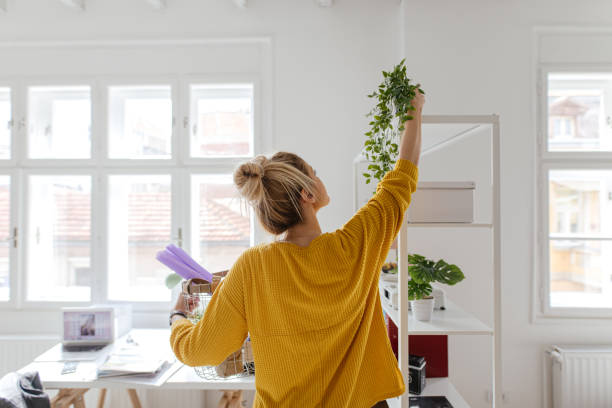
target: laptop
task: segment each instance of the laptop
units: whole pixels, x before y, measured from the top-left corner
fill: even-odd
[[[83,308],[73,307],[62,309],[62,351],[75,352],[97,351],[112,343],[115,337],[114,328],[114,308],[110,307],[85,307]]]
[[[132,312],[129,308],[123,311],[115,306],[91,306],[89,307],[72,307],[62,308],[61,313],[62,314],[60,331],[61,342],[36,358],[37,362],[95,361],[104,357],[111,350],[116,335],[121,335],[128,331],[131,324],[130,318]],[[117,316],[125,318],[126,322],[122,325],[116,325]]]

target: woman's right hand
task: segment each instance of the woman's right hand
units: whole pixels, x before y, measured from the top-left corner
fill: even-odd
[[[425,101],[425,96],[417,90],[416,94],[412,101],[412,106],[416,109],[413,111],[409,111],[415,114],[421,114]]]
[[[414,165],[418,166],[421,149],[421,119],[422,109],[425,102],[425,98],[424,95],[417,91],[417,93],[413,99],[412,104],[415,110],[411,110],[408,114],[413,117],[413,119],[406,121],[404,127],[404,131],[401,138],[399,153],[399,158],[410,160]]]

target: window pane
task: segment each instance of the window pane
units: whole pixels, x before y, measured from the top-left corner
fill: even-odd
[[[612,151],[612,73],[600,74],[552,74],[548,75],[548,146],[550,151]]]
[[[93,280],[90,257],[91,249],[91,176],[48,175],[29,177],[29,195],[27,263],[28,279],[27,291],[29,300],[55,301],[90,301],[90,290]]]
[[[30,158],[48,158],[52,159],[63,158],[69,159],[84,158],[89,158],[91,154],[91,105],[90,88],[85,86],[72,86],[70,87],[30,87],[28,94],[28,150]]]
[[[109,199],[108,272],[109,276],[108,291],[110,299],[138,301],[170,301],[170,292],[165,286],[165,278],[170,272],[166,267],[157,261],[155,255],[171,241],[171,177],[167,175],[109,175]]]
[[[11,139],[11,122],[12,118],[11,99],[10,88],[0,88],[0,159],[10,159]]]
[[[12,243],[11,239],[10,228],[10,176],[0,176],[0,301],[5,301],[9,300],[10,289],[9,284],[9,269],[10,265],[9,250]]]
[[[192,85],[190,89],[191,109],[191,157],[232,156],[247,156],[252,155],[253,147],[253,85]]]
[[[550,302],[552,307],[601,308],[612,308],[612,241],[560,240],[550,240],[550,281],[551,287]]]
[[[242,204],[232,180],[231,175],[193,175],[191,183],[192,199],[192,255],[198,262],[211,272],[215,272],[229,269],[241,253],[250,246],[251,226],[249,210]]]
[[[608,170],[550,170],[549,175],[549,218],[550,232],[553,237],[559,234],[565,237],[572,234],[601,235],[612,236],[612,171]]]
[[[123,86],[123,87],[109,87],[109,158],[138,159],[159,159],[170,158],[171,154],[172,119],[171,86]]]

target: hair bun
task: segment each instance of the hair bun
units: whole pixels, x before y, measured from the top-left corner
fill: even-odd
[[[245,177],[262,178],[264,174],[264,169],[261,163],[253,162],[255,161],[250,161],[241,165],[239,168],[242,173]]]
[[[258,202],[262,200],[264,196],[263,178],[265,173],[264,167],[267,160],[265,156],[258,156],[253,159],[242,164],[234,171],[234,181],[241,195],[251,202]]]

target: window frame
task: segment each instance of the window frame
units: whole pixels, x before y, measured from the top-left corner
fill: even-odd
[[[548,75],[552,73],[612,73],[612,64],[583,64],[539,63],[537,68],[536,87],[536,104],[535,115],[537,136],[536,171],[536,220],[534,224],[536,247],[534,259],[535,263],[535,318],[548,318],[607,319],[612,318],[612,308],[590,308],[578,307],[572,308],[550,307],[550,277],[549,174],[549,170],[612,170],[612,151],[592,151],[560,152],[550,151],[548,147],[548,128],[549,124],[548,109]]]
[[[17,170],[11,169],[0,168],[0,176],[8,176],[10,184],[10,195],[9,237],[9,268],[8,272],[9,282],[9,298],[6,300],[0,300],[0,310],[7,309],[11,309],[19,306],[18,299],[14,294],[20,290],[21,283],[18,274],[20,257],[19,256],[20,248],[14,246],[15,241],[14,230],[18,225],[21,212],[18,206],[21,184],[21,176]],[[19,244],[19,236],[17,241]]]
[[[8,77],[9,78],[0,78],[0,87],[10,89],[11,111],[11,155],[9,159],[0,159],[0,170],[4,168],[15,168],[18,162],[20,149],[18,145],[21,141],[20,128],[22,125],[17,119],[25,116],[21,109],[21,99],[20,84],[17,79]]]
[[[191,175],[210,174],[232,174],[237,165],[256,155],[265,153],[272,145],[270,115],[272,111],[269,90],[262,87],[262,77],[258,74],[229,74],[180,75],[107,75],[80,77],[52,76],[46,77],[0,78],[0,86],[10,88],[11,94],[13,126],[11,134],[11,159],[0,161],[0,174],[9,174],[11,178],[11,228],[18,227],[18,247],[10,250],[9,301],[0,301],[0,309],[49,310],[67,306],[84,306],[97,303],[132,304],[135,312],[156,313],[168,310],[168,302],[146,302],[115,300],[108,299],[108,247],[107,243],[108,211],[108,177],[113,174],[170,174],[172,186],[172,205],[171,220],[172,242],[177,243],[179,228],[182,235],[182,247],[189,251],[192,245],[190,227]],[[91,187],[91,266],[93,276],[90,302],[67,302],[27,300],[27,228],[29,208],[29,176],[38,174],[91,175]],[[194,84],[230,84],[249,83],[253,88],[253,156],[218,158],[189,158],[189,85]],[[108,157],[108,120],[109,86],[170,85],[173,109],[172,155],[170,159],[112,159]],[[92,113],[91,136],[91,159],[33,159],[27,157],[27,125],[28,87],[90,85]],[[253,212],[249,211],[251,230],[251,245],[267,239],[267,234],[255,220]]]

